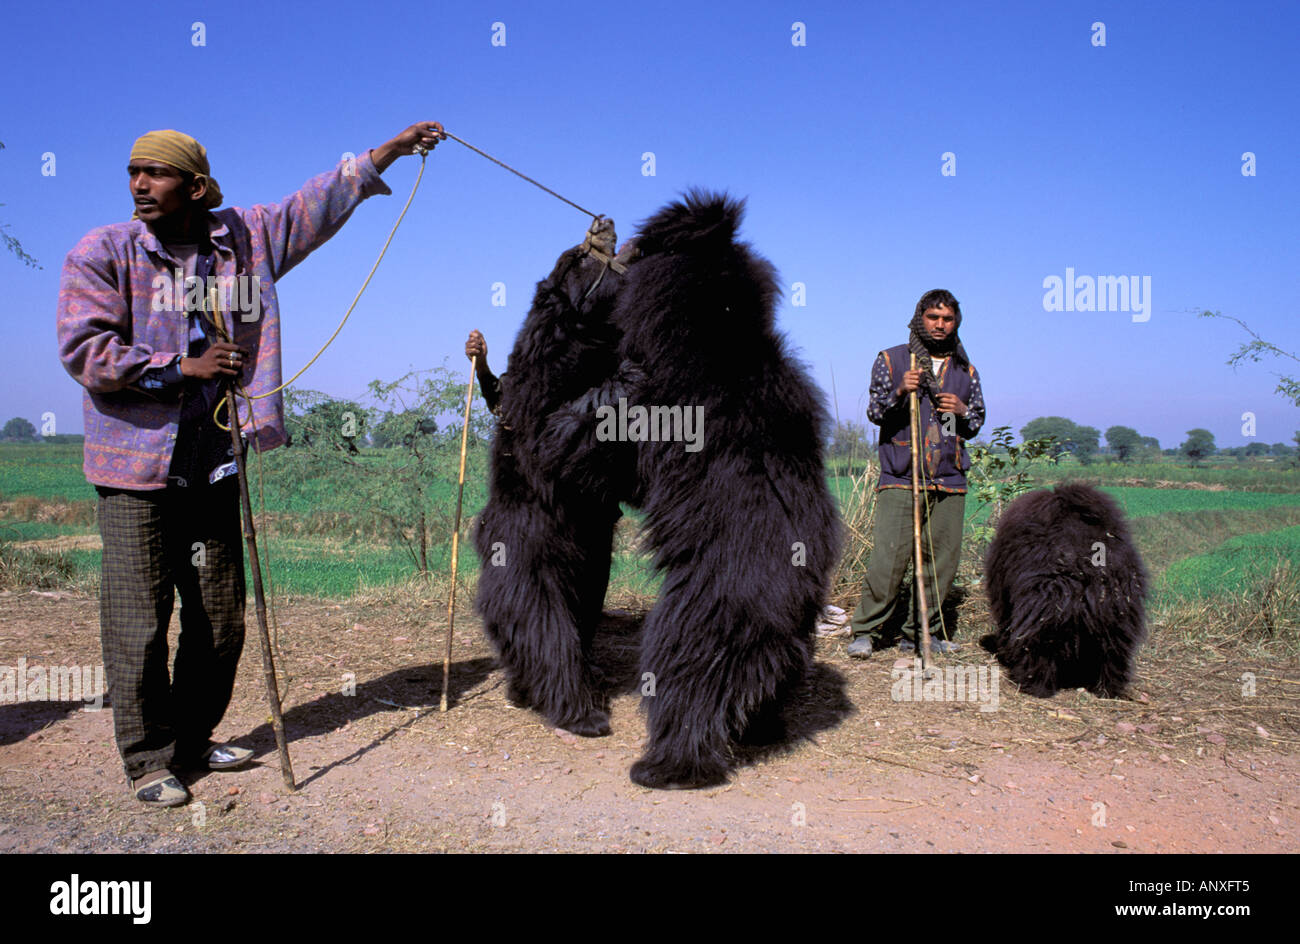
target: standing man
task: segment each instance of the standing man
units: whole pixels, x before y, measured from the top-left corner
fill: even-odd
[[[98,518],[103,544],[101,587],[101,641],[114,717],[115,738],[137,799],[151,807],[179,806],[191,797],[176,771],[233,769],[250,761],[253,751],[210,740],[228,705],[243,644],[245,595],[238,487],[229,437],[212,416],[229,379],[240,378],[253,398],[251,412],[241,397],[240,412],[250,446],[261,452],[285,441],[281,394],[280,327],[275,282],[336,233],[366,197],[392,193],[379,176],[398,156],[433,146],[443,135],[439,122],[419,122],[372,151],[345,160],[278,204],[217,210],[223,199],[202,144],[175,130],[148,132],[134,143],[127,169],[135,213],[132,221],[99,227],[86,235],[68,255],[62,271],[57,323],[60,358],[66,370],[84,387],[85,475],[98,492]],[[183,602],[174,668],[169,679],[167,632],[177,589]],[[205,311],[211,286],[220,293],[216,312]],[[231,413],[224,406],[218,419],[228,425]],[[225,341],[211,322],[224,322]]]
[[[873,653],[872,640],[894,613],[900,584],[913,551],[911,435],[909,393],[918,393],[921,433],[922,541],[928,614],[938,614],[953,581],[959,560],[967,485],[965,473],[971,465],[963,443],[978,434],[986,417],[979,377],[958,337],[961,315],[958,302],[950,292],[936,289],[922,295],[909,326],[909,341],[879,353],[872,372],[868,418],[881,427],[879,437],[880,471],[873,542],[865,588],[851,623],[853,638],[848,647],[849,656],[865,659]],[[902,631],[901,651],[915,651],[920,614],[914,585],[911,609]],[[953,652],[959,647],[942,632],[931,638],[933,652]],[[910,368],[910,354],[916,354],[918,367]]]

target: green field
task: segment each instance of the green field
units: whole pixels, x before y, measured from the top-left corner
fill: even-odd
[[[412,552],[381,535],[356,496],[348,493],[328,478],[305,478],[284,472],[295,457],[282,449],[267,454],[260,465],[256,455],[250,461],[250,490],[255,509],[265,508],[272,522],[259,528],[259,551],[272,567],[271,576],[276,593],[344,599],[364,589],[402,583],[418,573]],[[81,444],[4,444],[0,444],[0,502],[31,496],[47,502],[94,502],[96,493],[83,477]],[[457,490],[454,481],[436,481],[427,490],[429,544],[426,555],[431,574],[444,574],[450,571],[450,536]],[[472,582],[478,574],[478,559],[469,541],[468,521],[487,501],[486,450],[479,450],[467,469],[459,573]],[[0,516],[0,542],[23,542],[72,535],[96,535],[96,527],[23,519],[12,514]],[[658,581],[644,560],[627,556],[613,561],[611,585],[634,594],[653,594]],[[58,554],[73,572],[72,582],[84,587],[94,586],[101,565],[98,550],[70,550]],[[381,477],[403,459],[396,450],[365,450],[357,460],[375,466]]]
[[[58,524],[40,521],[0,520],[0,541],[22,542],[34,540],[42,540],[65,535],[94,533],[93,529],[75,525]]]
[[[1232,537],[1209,552],[1184,558],[1171,564],[1161,577],[1159,592],[1176,597],[1203,599],[1225,593],[1247,593],[1266,579],[1278,568],[1289,568],[1300,574],[1300,525],[1268,532]]]
[[[1195,467],[1185,461],[1168,459],[1158,462],[1142,462],[1124,463],[1109,461],[1095,461],[1085,466],[1072,459],[1063,460],[1057,464],[1046,466],[1042,472],[1042,480],[1051,482],[1066,479],[1078,479],[1101,485],[1127,483],[1134,480],[1152,484],[1163,482],[1182,484],[1196,482],[1204,485],[1223,486],[1234,491],[1281,492],[1300,493],[1300,471],[1290,459],[1272,459],[1238,460],[1231,458],[1224,460],[1212,460]]]
[[[1133,523],[1134,532],[1156,580],[1153,603],[1166,609],[1190,602],[1231,598],[1238,607],[1260,586],[1277,584],[1279,562],[1290,562],[1281,579],[1300,580],[1300,475],[1273,465],[1247,464],[1196,470],[1169,463],[1121,467],[1096,463],[1088,467],[1048,467],[1040,472],[1041,485],[1061,480],[1065,471],[1093,481],[1116,498]],[[270,521],[260,529],[259,547],[269,562],[276,596],[297,595],[337,599],[407,581],[417,572],[410,550],[389,539],[364,499],[330,478],[302,473],[300,454],[278,449],[250,466],[254,506],[264,502]],[[0,544],[96,533],[93,525],[55,523],[45,505],[78,505],[82,516],[64,520],[88,520],[94,492],[81,473],[81,445],[74,444],[0,444],[0,497],[9,512],[0,516]],[[454,482],[444,479],[427,486],[425,498],[430,574],[449,573],[450,529],[456,494]],[[32,569],[46,583],[61,580],[86,589],[94,588],[99,568],[99,551],[74,549],[43,558]],[[643,556],[617,555],[612,565],[611,592],[646,599],[654,597],[660,582]],[[464,506],[466,518],[477,513],[486,501],[486,451],[481,447],[471,453]],[[380,480],[399,475],[403,458],[398,450],[365,450],[354,460]],[[838,501],[847,502],[853,486],[844,462],[834,464],[828,482]],[[477,555],[468,546],[467,527],[462,536],[461,575],[472,585],[478,570]],[[1132,481],[1233,486],[1225,491],[1127,484]],[[971,499],[967,506],[968,527],[982,524],[990,509]],[[7,550],[6,562],[32,552]]]
[[[1136,482],[1154,487],[1159,483],[1185,484],[1190,483],[1224,487],[1233,491],[1288,493],[1300,493],[1300,470],[1291,459],[1213,459],[1195,467],[1183,460],[1167,459],[1157,462],[1125,462],[1098,460],[1085,465],[1068,457],[1055,464],[1044,463],[1035,470],[1036,479],[1046,484],[1067,480],[1079,480],[1102,486],[1130,485]],[[841,457],[830,462],[832,468],[844,473],[853,470],[861,471],[865,466],[864,460]]]
[[[1215,510],[1255,510],[1300,505],[1300,494],[1192,490],[1184,489],[1160,489],[1129,487],[1104,487],[1103,490],[1114,496],[1129,517],[1134,518],[1163,514]]]
[[[40,444],[0,443],[0,499],[10,499],[18,496],[29,495],[50,499],[86,500],[95,498],[94,488],[87,483],[82,470],[82,447],[80,443]]]
[[[1288,493],[1217,491],[1165,488],[1121,487],[1100,486],[1102,491],[1114,497],[1129,518],[1136,519],[1153,516],[1213,511],[1218,512],[1253,512],[1271,509],[1300,507],[1300,494]],[[967,504],[966,517],[968,524],[981,525],[986,521],[990,510],[987,506],[971,501]]]

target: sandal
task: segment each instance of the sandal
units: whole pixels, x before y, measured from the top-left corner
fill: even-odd
[[[250,749],[230,744],[213,744],[201,754],[196,765],[197,769],[206,769],[212,771],[217,771],[235,769],[243,766],[250,762],[253,757],[254,752]]]
[[[191,799],[191,795],[184,785],[167,769],[152,774],[148,774],[134,781],[133,785],[136,799],[148,806],[158,808],[173,807],[183,805]]]

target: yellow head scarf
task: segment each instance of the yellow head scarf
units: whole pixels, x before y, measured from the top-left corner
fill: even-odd
[[[207,188],[204,204],[209,210],[221,205],[223,197],[217,182],[211,175],[206,149],[192,137],[176,130],[159,130],[146,133],[136,140],[130,154],[131,160],[153,160],[168,164],[180,170],[207,179]]]

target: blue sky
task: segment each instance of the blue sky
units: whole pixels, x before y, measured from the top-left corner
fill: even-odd
[[[378,145],[411,122],[430,118],[618,224],[620,237],[687,187],[702,186],[749,198],[744,236],[777,265],[788,292],[778,320],[830,398],[833,374],[840,418],[864,419],[870,364],[879,350],[901,342],[916,299],[929,288],[950,288],[963,304],[962,338],[983,378],[990,429],[1052,414],[1095,426],[1130,425],[1172,447],[1195,425],[1211,428],[1221,446],[1242,445],[1242,414],[1255,414],[1258,441],[1287,441],[1300,426],[1300,411],[1273,393],[1280,362],[1230,369],[1224,362],[1246,337],[1236,325],[1193,317],[1203,307],[1238,316],[1285,350],[1300,351],[1296,298],[1299,246],[1295,50],[1300,7],[1293,3],[686,4],[396,3],[373,9],[325,0],[315,3],[174,3],[155,9],[118,3],[10,5],[1,41],[0,220],[45,267],[38,271],[0,254],[5,311],[0,340],[9,356],[0,386],[0,419],[54,412],[60,432],[81,432],[80,389],[57,362],[54,316],[62,256],[92,227],[130,217],[125,164],[133,138],[149,129],[178,127],[205,143],[229,206],[276,201],[348,152]],[[433,153],[415,204],[351,322],[301,383],[340,396],[361,396],[369,381],[444,363],[464,370],[464,335],[480,327],[499,372],[539,280],[562,250],[582,240],[587,218],[450,141]],[[287,376],[327,338],[368,270],[411,187],[419,161],[404,157],[384,174],[395,195],[369,201],[331,242],[279,283]],[[1077,275],[1150,277],[1153,307],[1145,323],[1124,312],[1044,311],[1044,278]],[[492,283],[506,283],[506,307],[492,306]],[[806,306],[789,304],[792,283],[806,285]],[[1245,151],[1255,153],[1256,177],[1241,174]],[[792,44],[794,22],[805,23],[806,46]],[[1105,46],[1093,46],[1093,22],[1105,23]],[[204,23],[206,46],[192,45],[194,22]],[[643,175],[643,153],[655,153],[655,176]],[[956,175],[943,175],[944,152],[955,154]],[[505,24],[505,46],[491,44],[496,22]]]

